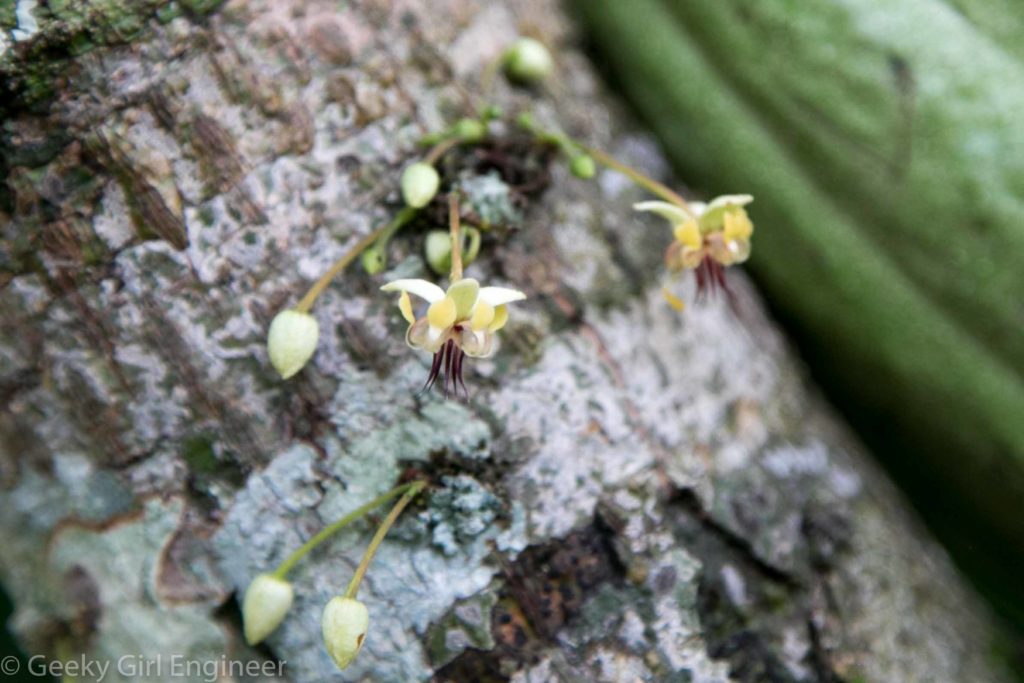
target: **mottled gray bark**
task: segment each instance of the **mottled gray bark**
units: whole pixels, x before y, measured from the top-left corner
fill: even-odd
[[[17,602],[12,626],[30,652],[65,658],[279,658],[287,680],[726,681],[1003,681],[988,616],[851,437],[806,386],[800,367],[741,273],[731,273],[737,307],[718,299],[675,314],[658,296],[665,227],[629,212],[642,195],[614,173],[579,182],[554,163],[549,189],[519,206],[505,237],[491,239],[469,274],[525,288],[531,299],[515,310],[495,358],[471,364],[469,402],[418,394],[429,360],[402,344],[404,324],[375,279],[354,270],[328,290],[314,309],[322,330],[318,353],[297,379],[278,381],[262,347],[268,320],[359,237],[395,213],[398,170],[414,155],[416,138],[461,116],[483,68],[521,30],[557,47],[559,76],[541,93],[497,86],[495,99],[508,113],[521,108],[660,176],[667,170],[650,140],[631,132],[573,43],[566,20],[552,0],[331,3],[234,0],[207,17],[205,3],[103,10],[133,12],[140,34],[103,40],[60,72],[48,114],[18,110],[3,129],[7,182],[0,290],[2,580]],[[436,486],[406,514],[385,543],[360,594],[372,611],[368,643],[351,669],[339,675],[320,644],[319,611],[347,583],[372,530],[364,521],[314,553],[294,571],[297,603],[281,628],[257,651],[242,645],[236,600],[254,574],[271,568],[325,524],[393,485],[407,467],[429,476]],[[19,62],[37,42],[75,35],[66,18],[40,21],[37,34],[8,37],[0,65],[20,90],[51,72]],[[393,242],[389,275],[422,276],[421,233],[410,229]],[[94,37],[110,16],[97,14],[77,28]],[[509,187],[485,178],[477,189],[506,199]],[[105,680],[132,679],[114,669]]]

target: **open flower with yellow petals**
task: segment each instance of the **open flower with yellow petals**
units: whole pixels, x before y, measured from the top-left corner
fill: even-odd
[[[381,289],[388,292],[401,292],[398,303],[403,316],[409,324],[405,339],[411,348],[427,350],[435,355],[425,387],[429,389],[440,375],[446,395],[449,389],[449,380],[454,390],[460,383],[465,391],[462,374],[464,356],[487,357],[494,351],[494,334],[506,324],[508,317],[507,304],[525,299],[527,295],[517,290],[500,287],[481,287],[477,279],[465,278],[453,282],[446,291],[435,284],[421,279],[401,279],[387,283]],[[429,304],[425,316],[418,318],[414,314],[410,294],[423,299]]]
[[[728,291],[723,268],[745,261],[750,255],[753,224],[744,207],[754,200],[751,195],[723,195],[708,203],[694,202],[689,204],[689,210],[672,203],[661,201],[651,201],[634,204],[634,210],[654,212],[672,223],[675,240],[666,251],[666,263],[670,271],[695,270],[699,294],[718,288]]]

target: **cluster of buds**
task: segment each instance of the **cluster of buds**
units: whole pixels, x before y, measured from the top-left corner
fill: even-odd
[[[401,497],[378,528],[366,551],[344,595],[333,597],[323,609],[321,621],[324,644],[329,655],[339,668],[344,669],[355,659],[364,643],[369,628],[369,613],[367,607],[355,597],[372,559],[387,533],[407,504],[426,487],[426,482],[421,480],[398,486],[356,509],[318,533],[288,557],[274,572],[260,574],[253,579],[247,589],[242,604],[243,628],[247,644],[255,645],[263,641],[281,625],[294,601],[294,587],[285,578],[289,570],[306,554],[340,530],[396,496]]]
[[[292,605],[294,594],[292,583],[271,574],[259,574],[250,584],[244,596],[242,609],[244,637],[249,645],[255,645],[263,641],[281,625]],[[327,603],[322,614],[322,633],[326,651],[340,669],[346,668],[357,656],[365,640],[369,626],[369,612],[365,604],[356,599],[345,596],[336,596]]]

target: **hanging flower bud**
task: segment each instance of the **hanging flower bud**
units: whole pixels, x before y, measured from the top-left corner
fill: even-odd
[[[400,185],[403,198],[407,205],[414,208],[421,208],[427,205],[437,193],[440,182],[439,175],[432,165],[422,162],[416,162],[407,167],[402,174]]]
[[[315,318],[307,313],[292,309],[288,309],[277,314],[271,324],[268,334],[267,348],[271,363],[283,379],[288,379],[300,371],[311,357],[315,350],[318,339],[318,324]]]
[[[584,154],[579,154],[571,158],[570,163],[570,170],[573,175],[581,179],[590,179],[594,177],[596,170],[594,159],[588,155]]]
[[[288,582],[269,574],[259,574],[250,584],[244,596],[242,610],[245,640],[250,645],[258,644],[271,634],[281,623],[292,605],[294,595],[292,585]]]
[[[324,609],[322,617],[322,630],[324,642],[328,653],[340,669],[344,669],[355,659],[363,644],[368,630],[369,616],[366,606],[356,599],[338,596],[330,600]]]
[[[547,77],[553,70],[553,59],[548,49],[540,42],[534,39],[525,37],[517,40],[507,52],[505,56],[504,66],[506,75],[512,80],[524,84],[532,84],[540,81]]]

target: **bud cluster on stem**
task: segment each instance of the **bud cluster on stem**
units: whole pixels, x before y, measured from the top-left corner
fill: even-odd
[[[287,573],[307,554],[339,531],[390,500],[403,494],[410,498],[426,487],[426,482],[418,481],[400,485],[357,508],[323,529],[287,557],[273,572],[260,574],[251,581],[243,599],[242,610],[244,635],[248,644],[254,645],[264,640],[281,624],[291,607],[294,597],[293,585],[286,579]],[[409,502],[404,497],[399,512]]]

